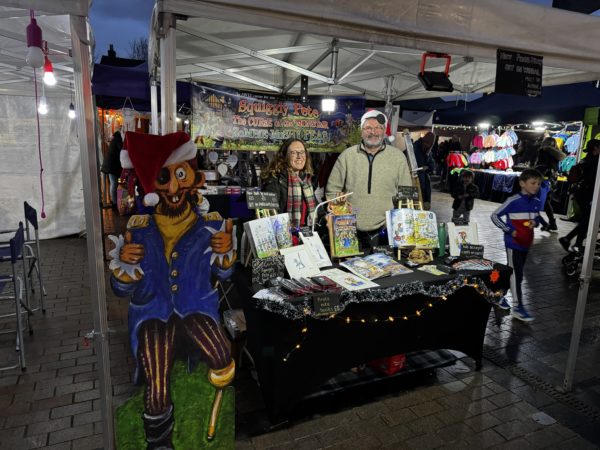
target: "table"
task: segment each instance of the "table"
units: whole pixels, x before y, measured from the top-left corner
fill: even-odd
[[[494,267],[498,279],[494,284],[490,279],[491,271],[473,272],[438,277],[422,272],[385,278],[380,281],[381,288],[343,294],[342,299],[343,309],[334,317],[320,318],[303,314],[308,304],[292,308],[266,310],[265,301],[252,300],[248,291],[244,308],[247,326],[247,347],[255,362],[259,382],[270,419],[275,423],[285,417],[303,398],[334,375],[355,366],[383,357],[420,350],[445,348],[459,350],[475,359],[477,370],[481,367],[483,342],[488,318],[492,305],[486,298],[503,295],[508,290],[511,268],[496,263]],[[247,273],[238,273],[237,286],[249,286]],[[422,292],[415,291],[420,285]],[[439,293],[448,293],[442,298]]]

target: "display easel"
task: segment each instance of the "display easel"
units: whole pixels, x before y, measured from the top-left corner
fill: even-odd
[[[423,169],[418,166],[415,155],[412,140],[410,133],[408,129],[403,129],[402,136],[404,140],[405,148],[406,153],[410,171],[411,171],[413,186],[417,188],[419,201],[421,205],[420,209],[422,209],[422,193],[418,176],[418,171]]]

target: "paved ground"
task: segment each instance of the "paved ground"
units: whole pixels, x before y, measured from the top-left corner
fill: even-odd
[[[536,320],[530,326],[517,322],[505,314],[492,312],[486,337],[484,366],[481,372],[474,372],[472,359],[465,357],[452,366],[412,378],[393,392],[370,391],[350,401],[330,399],[328,407],[312,412],[277,430],[255,436],[240,433],[236,449],[399,448],[563,448],[569,450],[600,447],[600,378],[597,370],[600,359],[600,276],[593,275],[573,393],[561,394],[555,387],[562,385],[578,285],[561,274],[560,259],[563,254],[554,234],[536,232],[536,243],[527,266],[525,288],[526,303]],[[76,237],[44,241],[42,246],[47,294],[47,312],[44,317],[37,313],[32,322],[36,333],[26,338],[28,365],[26,374],[16,370],[0,373],[0,450],[37,448],[84,450],[102,447],[95,352],[82,339],[92,327],[91,307],[89,303],[85,241]],[[126,332],[126,303],[108,293],[109,326],[115,331],[111,338],[111,365],[115,403],[119,404],[136,389],[131,383],[133,363],[129,354]],[[502,235],[490,224],[489,213],[498,205],[479,201],[472,217],[477,223],[488,257],[505,263]],[[248,411],[260,407],[260,398],[248,372],[243,368],[237,388],[238,409]],[[451,214],[448,194],[434,194],[433,208],[440,220],[447,220]],[[573,225],[559,221],[561,235]]]

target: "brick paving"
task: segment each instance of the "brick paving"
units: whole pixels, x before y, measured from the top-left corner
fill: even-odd
[[[475,372],[473,361],[465,356],[455,364],[418,378],[396,392],[384,392],[363,402],[335,408],[335,399],[330,400],[334,407],[299,418],[272,431],[258,435],[240,432],[236,444],[238,449],[345,449],[514,448],[591,449],[600,447],[600,380],[597,369],[600,361],[600,278],[596,273],[592,278],[573,392],[565,396],[555,389],[562,384],[577,296],[578,281],[565,278],[561,271],[560,259],[564,254],[556,239],[572,227],[572,223],[559,221],[560,234],[536,233],[536,241],[526,268],[524,288],[525,302],[536,319],[530,326],[514,321],[505,312],[493,311],[489,320],[485,343],[485,357],[482,372]],[[47,295],[47,313],[43,317],[38,311],[33,319],[34,334],[26,337],[27,371],[14,370],[0,373],[0,449],[12,450],[33,448],[81,450],[102,448],[102,428],[94,349],[84,343],[83,335],[93,329],[84,238],[61,238],[42,242]],[[114,331],[110,338],[110,357],[115,405],[119,405],[137,389],[132,383],[133,362],[130,355],[126,327],[127,302],[112,295],[107,288],[109,327]],[[502,262],[506,261],[501,233],[489,221],[489,213],[498,205],[478,200],[471,219],[477,221],[487,257]],[[247,369],[242,368],[237,388],[238,410],[250,411],[260,408],[260,397]],[[451,214],[448,194],[434,193],[433,209],[441,220],[448,220]]]

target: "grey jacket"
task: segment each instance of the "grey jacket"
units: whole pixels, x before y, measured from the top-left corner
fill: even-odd
[[[331,172],[326,188],[326,198],[332,198],[339,192],[353,192],[348,201],[357,209],[357,228],[362,231],[370,231],[381,227],[385,222],[385,212],[393,208],[392,197],[396,194],[398,186],[409,186],[413,185],[406,157],[400,149],[388,145],[378,152],[370,162],[367,152],[358,144],[345,150],[338,158]]]

